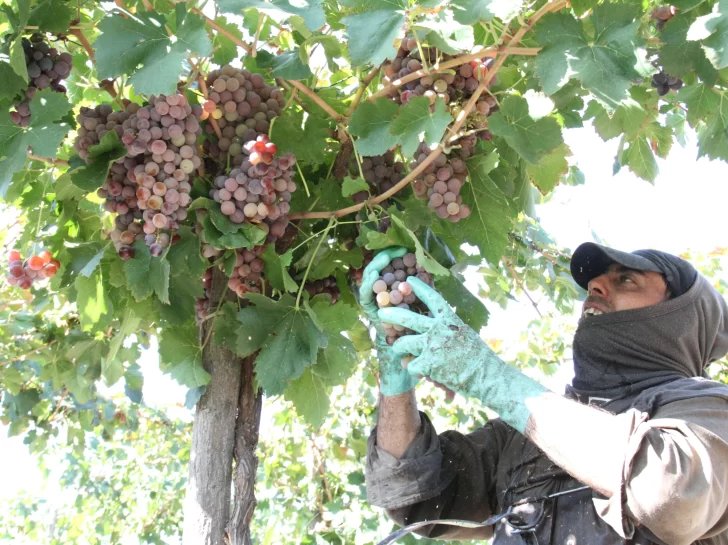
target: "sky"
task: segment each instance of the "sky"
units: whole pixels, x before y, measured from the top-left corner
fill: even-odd
[[[624,168],[617,176],[612,176],[612,167],[618,139],[605,143],[589,128],[565,130],[565,138],[586,178],[586,185],[577,187],[558,186],[549,202],[536,208],[542,227],[555,238],[557,243],[572,250],[582,242],[594,240],[593,233],[606,243],[621,250],[630,251],[641,248],[653,248],[678,254],[689,249],[702,252],[728,246],[728,230],[725,226],[725,210],[728,203],[728,164],[699,159],[693,134],[684,150],[676,143],[668,159],[658,159],[660,173],[654,185],[638,179]],[[0,430],[0,502],[24,487],[31,490],[42,483],[36,464],[19,438],[7,438],[5,427]],[[144,397],[147,402],[159,408],[183,402],[186,390],[159,371],[156,349],[154,344],[140,363],[145,374]],[[523,297],[504,311],[489,305],[491,317],[483,336],[507,339],[517,337],[535,316],[530,303]],[[550,380],[549,387],[556,388],[570,378],[568,369]],[[467,275],[466,286],[477,294],[478,277],[472,271]]]

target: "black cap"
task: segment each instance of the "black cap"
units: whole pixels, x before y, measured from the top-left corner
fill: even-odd
[[[681,258],[667,253],[654,250],[640,250],[630,253],[620,251],[593,243],[583,243],[572,254],[571,272],[574,279],[580,286],[586,290],[590,281],[598,276],[605,273],[611,265],[616,263],[628,268],[641,271],[651,271],[663,274],[673,297],[681,295],[691,287],[697,276],[697,272],[691,264]]]

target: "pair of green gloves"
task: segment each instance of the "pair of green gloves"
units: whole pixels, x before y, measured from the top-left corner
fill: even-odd
[[[546,388],[505,363],[495,354],[473,329],[463,323],[440,294],[416,277],[407,278],[416,296],[427,305],[434,317],[423,316],[401,308],[378,308],[372,288],[380,273],[395,258],[404,256],[408,251],[403,248],[390,248],[379,253],[365,269],[360,290],[360,302],[369,320],[376,330],[376,347],[379,361],[381,394],[385,396],[394,396],[410,391],[416,384],[419,376],[425,376],[464,396],[478,399],[498,413],[502,419],[523,434],[529,417],[528,400],[547,392]],[[383,322],[398,325],[414,330],[417,334],[401,337],[390,346],[386,343]],[[416,356],[404,369],[402,358],[409,355]]]

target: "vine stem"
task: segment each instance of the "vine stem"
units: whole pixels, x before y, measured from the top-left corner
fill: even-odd
[[[328,104],[312,90],[297,80],[287,80],[287,83],[297,89],[313,101],[338,123],[343,122],[343,117],[339,114]]]
[[[257,46],[260,34],[265,20],[267,16],[259,11],[259,18],[257,27],[252,48],[252,52],[250,53],[253,58],[256,58],[257,54]]]
[[[362,203],[335,211],[321,212],[307,212],[288,215],[290,220],[301,219],[316,219],[335,218],[354,213],[366,206],[376,205],[390,197],[405,187],[427,168],[444,150],[443,144],[441,142],[418,166],[399,182],[387,191]],[[465,122],[480,96],[510,54],[516,54],[513,47],[504,47],[499,51],[494,65],[488,72],[465,106],[452,127],[452,132],[457,133]],[[557,0],[543,5],[529,20],[527,24],[518,30],[509,43],[515,46],[522,38],[546,13],[559,10],[568,4],[568,0]],[[487,56],[482,51],[475,55]]]
[[[363,80],[361,80],[360,85],[355,94],[351,104],[346,114],[347,117],[350,117],[358,105],[366,89],[374,78],[376,77],[380,70],[380,66],[376,66],[371,70]]]
[[[327,226],[324,230],[317,244],[310,260],[308,264],[297,295],[295,308],[298,309],[300,308],[300,301],[310,269],[317,255],[323,241],[323,240],[327,238],[328,233],[333,225],[336,223],[335,217],[330,217]]]
[[[27,157],[30,159],[47,163],[58,166],[68,166],[68,161],[61,159],[57,159],[47,158],[35,155],[29,153]]]

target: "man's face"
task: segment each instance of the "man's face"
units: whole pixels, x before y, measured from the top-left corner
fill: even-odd
[[[650,271],[639,271],[627,268],[618,264],[612,264],[607,272],[591,280],[588,285],[588,296],[584,302],[581,320],[593,315],[652,306],[668,299],[667,286],[663,276],[659,273]]]

